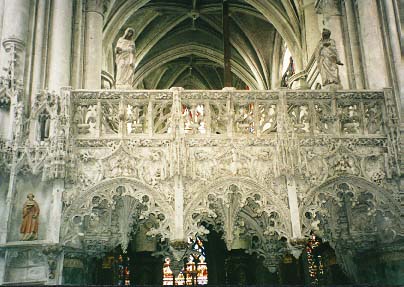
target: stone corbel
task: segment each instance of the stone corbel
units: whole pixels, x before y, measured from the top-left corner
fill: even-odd
[[[48,278],[52,280],[56,278],[58,262],[58,259],[63,250],[61,246],[55,245],[57,246],[48,246],[43,249],[42,253],[46,256],[48,265]]]

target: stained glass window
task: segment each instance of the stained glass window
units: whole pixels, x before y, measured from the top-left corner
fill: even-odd
[[[321,243],[321,240],[314,235],[316,234],[311,234],[310,238],[306,247],[306,253],[309,272],[309,276],[311,280],[311,284],[314,285],[318,285],[321,278],[324,274],[324,270],[323,261],[321,255],[317,252],[316,252],[319,247]]]
[[[170,259],[168,258],[166,258],[163,267],[163,285],[173,286],[173,273],[170,267]]]
[[[129,286],[130,284],[130,268],[129,270],[130,262],[130,258],[125,253],[124,255],[120,254],[118,257],[117,261],[117,265],[118,285],[121,286]]]
[[[163,285],[189,286],[204,285],[208,285],[208,269],[206,261],[206,254],[205,249],[202,242],[197,236],[195,239],[189,238],[188,242],[190,251],[188,257],[184,260],[185,262],[184,266],[177,276],[176,275],[174,279],[174,275],[170,267],[170,259],[166,257],[163,267]]]

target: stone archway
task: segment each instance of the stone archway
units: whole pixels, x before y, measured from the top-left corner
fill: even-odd
[[[352,279],[356,280],[358,275],[355,257],[359,254],[371,250],[381,245],[393,242],[400,236],[393,226],[399,226],[399,207],[392,193],[380,186],[361,177],[350,175],[343,175],[331,179],[308,192],[300,206],[300,214],[303,234],[307,236],[311,231],[329,242],[330,246],[336,251],[338,262]]]
[[[185,231],[188,236],[196,234],[208,234],[208,230],[201,224],[205,222],[213,226],[215,230],[222,231],[227,250],[242,249],[251,254],[255,254],[264,260],[264,264],[271,272],[275,272],[281,256],[285,249],[287,239],[291,238],[291,229],[289,208],[286,203],[271,191],[261,186],[251,179],[246,177],[229,177],[219,179],[209,185],[202,187],[195,185],[191,189],[199,190],[191,200],[186,203],[184,218],[185,224]]]
[[[170,236],[170,219],[173,218],[173,208],[166,202],[161,197],[154,189],[136,180],[127,178],[116,178],[106,180],[84,192],[65,209],[63,213],[61,240],[65,245],[76,248],[81,249],[85,248],[87,252],[95,254],[104,252],[113,249],[120,244],[124,251],[129,244],[130,236],[135,226],[148,218],[153,223],[149,231],[151,233],[166,238]]]

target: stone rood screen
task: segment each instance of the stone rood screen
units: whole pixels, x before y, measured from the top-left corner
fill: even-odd
[[[65,98],[71,100],[70,113],[71,138],[75,139],[75,146],[80,149],[102,147],[109,143],[114,145],[126,140],[132,147],[155,147],[170,146],[173,142],[184,141],[179,146],[177,152],[171,151],[180,160],[187,156],[179,154],[193,147],[220,148],[228,150],[235,146],[246,148],[250,146],[270,148],[273,152],[271,158],[276,163],[273,170],[276,175],[296,169],[300,169],[305,160],[300,155],[303,148],[315,153],[316,148],[338,146],[342,143],[365,148],[377,148],[380,152],[387,147],[390,166],[386,174],[391,176],[397,168],[397,116],[391,90],[359,91],[282,90],[274,91],[249,91],[227,90],[209,91],[187,90],[180,88],[172,88],[171,90],[103,91],[66,90]],[[246,153],[253,153],[252,148]],[[197,159],[202,154],[195,154]]]

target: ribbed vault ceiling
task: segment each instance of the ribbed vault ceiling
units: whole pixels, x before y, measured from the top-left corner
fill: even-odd
[[[103,53],[104,69],[113,75],[115,69],[113,52],[117,41],[127,27],[133,27],[136,32],[136,55],[135,88],[162,89],[178,86],[191,89],[221,89],[223,85],[223,61],[222,0],[105,0]],[[273,73],[279,76],[281,59],[284,51],[284,42],[288,45],[298,64],[301,57],[299,21],[298,14],[300,0],[229,0],[230,19],[230,38],[232,58],[231,58],[233,81],[233,86],[242,89],[248,87],[252,89],[268,89],[272,88]]]

